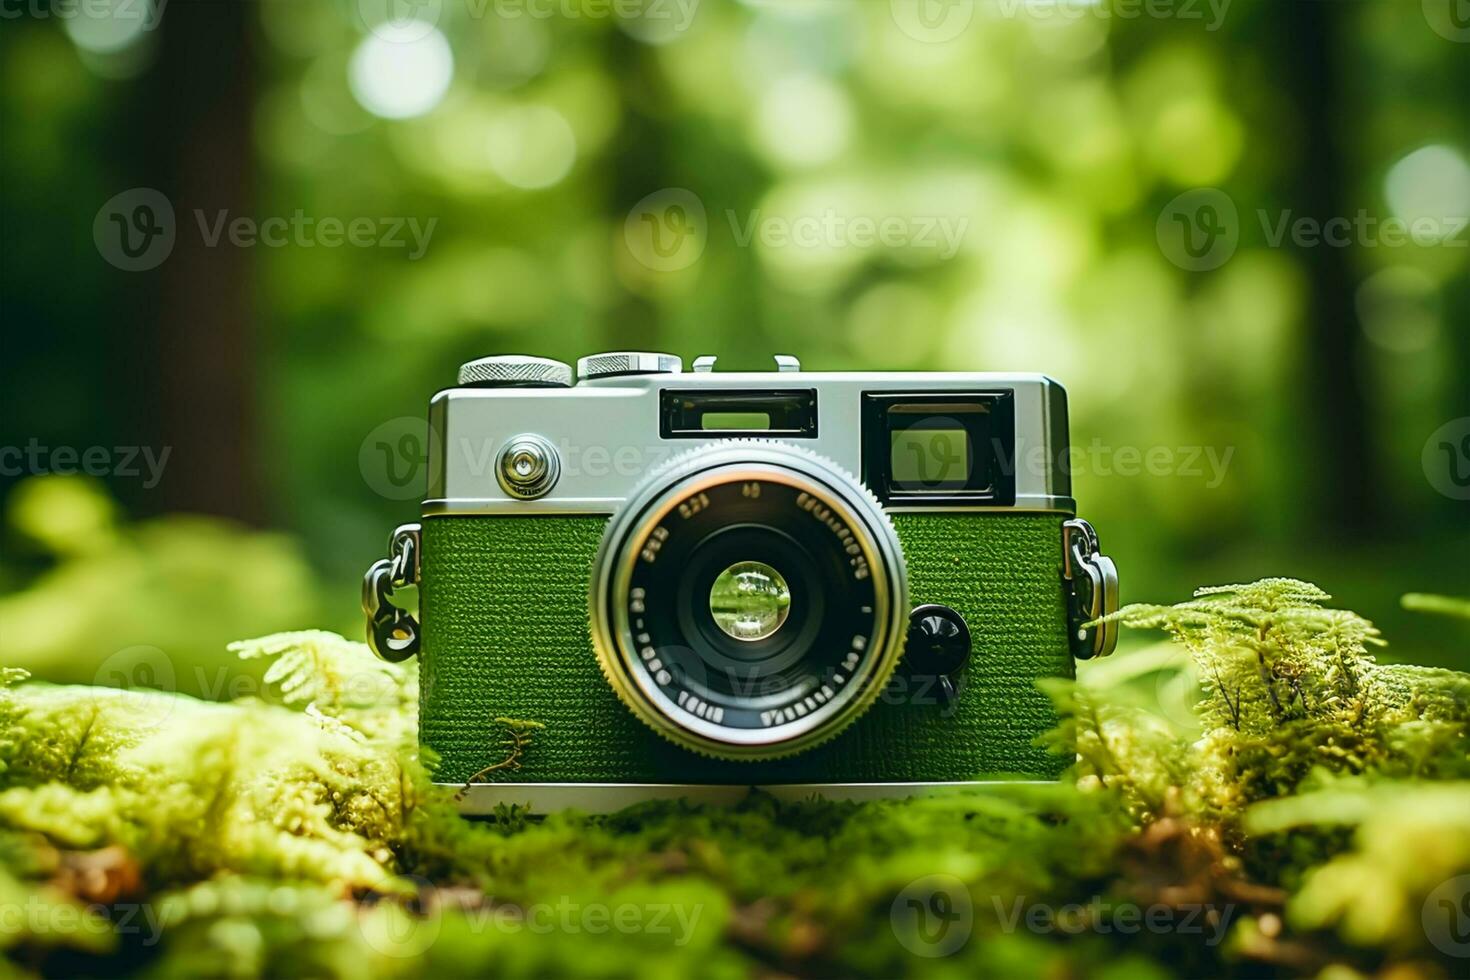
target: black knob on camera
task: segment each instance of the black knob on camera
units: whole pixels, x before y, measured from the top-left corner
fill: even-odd
[[[916,677],[934,677],[943,703],[949,704],[958,697],[960,687],[959,678],[972,653],[971,635],[964,618],[954,609],[940,604],[927,604],[915,608],[911,613],[905,655],[908,670]]]

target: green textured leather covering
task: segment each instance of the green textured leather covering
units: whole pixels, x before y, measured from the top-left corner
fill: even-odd
[[[603,517],[433,516],[423,521],[420,739],[441,757],[436,779],[457,783],[506,755],[498,716],[542,722],[516,768],[494,773],[496,782],[597,782],[762,783],[943,781],[1010,773],[1054,779],[1065,761],[1032,743],[1057,721],[1050,702],[1033,684],[1038,677],[1072,675],[1060,581],[1061,514],[894,514],[906,558],[913,604],[942,603],[961,611],[973,633],[974,649],[964,694],[950,710],[904,695],[918,692],[901,663],[891,688],[859,720],[832,741],[793,757],[765,762],[716,761],[672,745],[639,722],[617,698],[599,671],[589,640],[587,591],[591,564],[605,524]]]

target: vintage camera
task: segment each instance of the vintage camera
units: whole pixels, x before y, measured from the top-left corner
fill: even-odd
[[[496,356],[467,363],[430,404],[429,488],[420,523],[400,527],[364,584],[372,647],[392,661],[420,654],[420,740],[437,758],[436,780],[461,786],[465,811],[483,812],[501,802],[601,810],[652,797],[735,798],[754,785],[782,794],[852,798],[913,793],[991,779],[1055,779],[1068,761],[1036,743],[1057,720],[1038,678],[1072,676],[1075,659],[1110,653],[1115,627],[1088,625],[1117,606],[1117,575],[1071,498],[1065,392],[1045,375],[974,373],[807,373],[783,355],[772,372],[716,372],[713,357],[699,357],[686,374],[679,357],[623,351],[581,358],[576,367],[534,356]],[[419,585],[418,619],[391,601],[394,589]]]

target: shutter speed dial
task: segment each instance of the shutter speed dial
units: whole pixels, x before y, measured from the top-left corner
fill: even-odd
[[[682,372],[682,360],[678,356],[655,352],[620,351],[596,354],[580,358],[577,363],[577,372],[580,379],[587,380],[625,375],[654,374],[677,374]]]
[[[553,359],[523,355],[499,355],[475,359],[460,366],[458,373],[458,383],[462,386],[489,387],[570,387],[573,378],[571,366]]]

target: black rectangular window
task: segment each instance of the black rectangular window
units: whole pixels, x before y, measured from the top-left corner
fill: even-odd
[[[885,504],[1013,506],[1015,498],[1014,461],[1015,452],[1014,397],[1011,391],[967,392],[870,393],[863,396],[863,479],[868,486]]]
[[[661,433],[664,438],[755,437],[790,438],[813,438],[817,436],[817,397],[815,389],[697,389],[667,389],[661,392]]]

